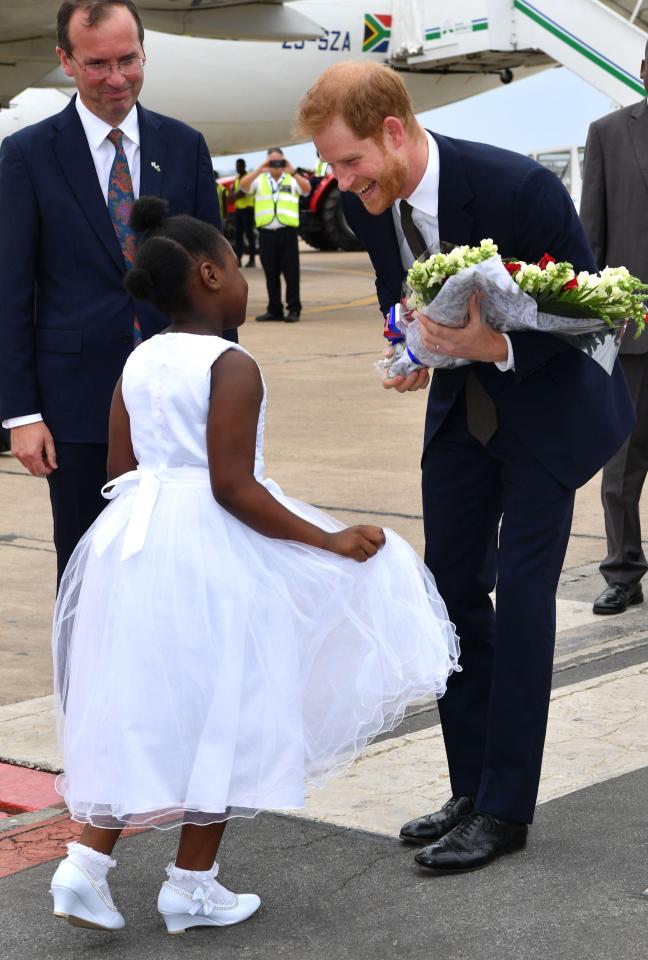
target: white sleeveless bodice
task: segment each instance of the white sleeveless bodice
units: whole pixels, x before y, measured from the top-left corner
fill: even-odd
[[[168,333],[157,335],[141,344],[130,356],[124,368],[122,390],[125,404],[129,414],[133,447],[140,469],[158,473],[166,469],[187,466],[208,468],[206,426],[209,407],[211,383],[211,365],[225,350],[242,348],[217,336],[182,333]],[[263,397],[258,422],[254,473],[257,480],[262,480],[264,471],[263,448],[266,391],[263,383]]]

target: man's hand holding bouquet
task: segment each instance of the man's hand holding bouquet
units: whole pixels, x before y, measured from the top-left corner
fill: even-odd
[[[453,368],[476,360],[496,362],[507,360],[507,346],[501,332],[532,330],[565,337],[611,373],[623,334],[629,322],[634,326],[637,337],[646,326],[645,300],[648,287],[622,267],[604,269],[600,274],[576,273],[568,262],[557,263],[548,253],[536,264],[501,259],[492,240],[486,239],[477,247],[457,246],[447,251],[425,252],[413,265],[406,276],[401,303],[394,306],[386,319],[385,336],[390,342],[389,355],[377,365],[387,382],[404,377],[413,382],[415,372],[421,382],[426,368]]]

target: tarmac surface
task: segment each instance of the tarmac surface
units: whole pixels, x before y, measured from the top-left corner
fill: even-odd
[[[309,798],[305,809],[292,815],[267,814],[228,826],[220,859],[222,881],[236,890],[258,892],[264,904],[257,915],[241,926],[168,937],[155,910],[156,893],[174,849],[174,832],[144,831],[121,840],[110,888],[128,923],[124,931],[109,935],[73,928],[51,916],[48,886],[55,862],[79,827],[68,821],[53,786],[60,763],[52,722],[49,638],[55,575],[47,485],[27,474],[8,454],[0,457],[0,958],[120,958],[232,957],[253,960],[351,960],[437,957],[441,960],[545,960],[643,960],[648,957],[648,831],[646,827],[648,784],[648,626],[645,604],[616,617],[594,617],[590,605],[603,586],[597,567],[606,547],[597,477],[578,492],[573,528],[559,592],[555,675],[539,806],[526,851],[462,877],[432,877],[413,864],[413,850],[396,840],[398,824],[443,802],[450,795],[436,706],[419,704],[399,728],[370,747],[349,772]],[[267,472],[290,494],[323,507],[347,523],[366,522],[391,526],[422,552],[422,526],[418,468],[426,395],[383,392],[372,365],[383,349],[371,269],[365,254],[321,253],[302,248],[302,322],[256,324],[252,318],[266,307],[262,271],[245,270],[250,286],[249,321],[240,339],[262,365],[269,398],[266,438]]]

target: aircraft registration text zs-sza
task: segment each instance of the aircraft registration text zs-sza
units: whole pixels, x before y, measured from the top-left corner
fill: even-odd
[[[327,51],[342,52],[351,50],[350,31],[329,30],[325,30],[323,35],[317,39],[297,41],[292,42],[284,41],[281,46],[285,49],[303,50],[307,44],[317,44],[316,49],[320,51]]]

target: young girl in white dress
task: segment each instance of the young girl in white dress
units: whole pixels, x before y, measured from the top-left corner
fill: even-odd
[[[65,572],[56,606],[53,644],[60,739],[65,771],[59,786],[73,818],[86,826],[51,880],[55,914],[78,926],[118,930],[125,921],[112,902],[106,879],[115,843],[124,825],[181,826],[178,851],[159,896],[158,908],[171,934],[195,926],[232,924],[249,917],[261,903],[255,894],[233,894],[217,882],[215,857],[228,818],[304,806],[305,783],[319,785],[349,765],[371,738],[399,723],[408,704],[424,696],[441,696],[458,657],[457,637],[430,574],[409,546],[393,532],[366,525],[347,528],[317,509],[289,498],[263,474],[264,383],[256,362],[241,348],[220,338],[223,329],[244,323],[248,287],[230,246],[213,227],[187,216],[168,217],[165,201],[147,197],[134,204],[132,224],[145,235],[125,286],[134,297],[148,300],[170,317],[170,327],[134,350],[115,389],[110,416],[107,498],[113,500],[78,544]]]

